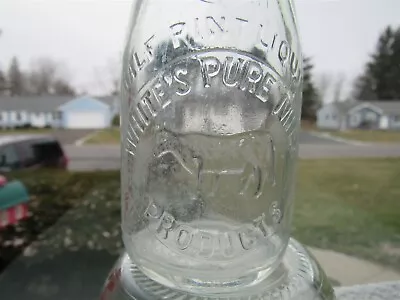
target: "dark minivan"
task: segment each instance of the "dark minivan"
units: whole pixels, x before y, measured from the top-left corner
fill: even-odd
[[[51,136],[41,135],[7,135],[3,136],[0,136],[0,171],[10,171],[24,169],[53,168],[66,169],[68,165],[68,160],[58,140]]]

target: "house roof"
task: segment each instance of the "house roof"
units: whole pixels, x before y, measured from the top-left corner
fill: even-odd
[[[100,97],[91,97],[98,100],[110,106],[114,105],[116,102],[117,97],[115,96],[104,96]]]
[[[52,95],[40,96],[6,96],[0,95],[0,111],[25,111],[37,113],[44,112],[53,112],[58,110],[59,108],[72,100],[76,99],[76,97],[68,96],[56,96]],[[114,103],[114,97],[92,97],[88,96],[88,98],[93,98],[98,100],[107,105],[112,106]]]
[[[99,107],[103,110],[109,108],[110,105],[109,105],[103,101],[99,100],[96,98],[84,96],[85,97],[79,97],[72,100],[62,105],[58,108],[60,111],[71,110],[91,110],[98,109]]]
[[[376,107],[382,111],[384,115],[400,115],[400,100],[396,101],[395,100],[391,101],[355,101],[349,100],[351,101],[337,102],[333,103],[334,106],[342,113],[346,113],[350,110],[357,107],[357,106],[362,105],[368,104]]]
[[[360,102],[354,101],[345,101],[343,102],[334,102],[333,104],[339,111],[339,112],[343,113],[347,113],[348,111],[354,107],[355,107],[360,104]]]
[[[395,100],[397,101],[376,101],[366,102],[372,105],[377,107],[382,110],[385,115],[400,115],[400,100]]]
[[[52,112],[57,111],[58,107],[69,101],[74,98],[70,96],[52,96],[0,96],[0,111],[27,111],[36,113],[43,112]]]

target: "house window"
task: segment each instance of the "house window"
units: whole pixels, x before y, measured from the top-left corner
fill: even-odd
[[[16,119],[17,121],[21,121],[22,119],[22,113],[20,112],[16,112]]]
[[[62,113],[61,111],[57,111],[53,113],[53,119],[57,121],[60,121],[62,118]]]
[[[367,111],[369,112],[366,112],[365,119],[368,121],[376,121],[377,117],[377,114],[371,111]]]
[[[336,114],[333,114],[332,117],[333,120],[336,120],[337,116],[336,118]]]
[[[328,120],[329,120],[329,114],[326,114],[325,119]]]
[[[396,122],[400,122],[400,115],[397,115],[393,116],[393,121]]]

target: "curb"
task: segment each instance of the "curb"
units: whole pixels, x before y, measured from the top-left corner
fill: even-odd
[[[328,133],[324,133],[313,131],[309,131],[309,135],[310,134],[316,137],[323,138],[342,143],[350,145],[359,146],[366,146],[371,145],[368,143],[357,141],[350,140],[338,137],[332,136],[332,135]]]
[[[86,141],[98,134],[101,131],[96,131],[94,132],[89,134],[85,136],[84,137],[79,139],[74,142],[74,145],[79,147],[83,145]]]

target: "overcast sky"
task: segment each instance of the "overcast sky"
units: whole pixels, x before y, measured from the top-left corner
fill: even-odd
[[[101,86],[108,80],[107,71],[120,57],[129,16],[131,0],[0,0],[0,28],[4,31],[0,38],[0,69],[7,69],[12,56],[17,56],[20,60],[23,68],[27,68],[36,57],[49,57],[62,62],[68,71],[71,81],[82,90],[97,93],[103,92]],[[336,76],[341,73],[346,75],[348,87],[353,78],[360,72],[369,55],[374,49],[379,33],[388,25],[400,26],[400,0],[295,0],[304,53],[312,57],[316,67],[315,72],[317,78],[322,72]]]

